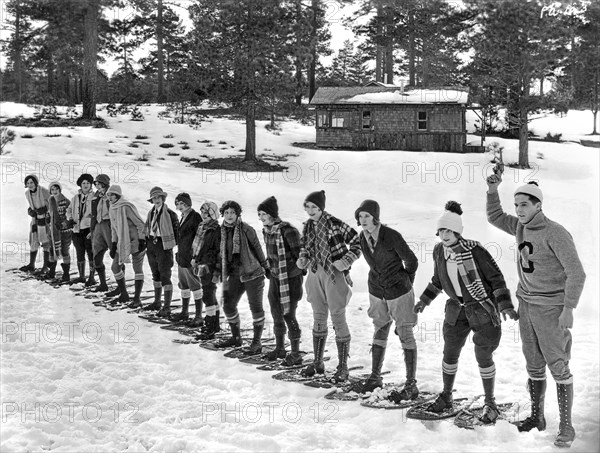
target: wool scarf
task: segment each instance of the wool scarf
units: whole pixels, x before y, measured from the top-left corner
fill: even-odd
[[[242,222],[240,217],[238,217],[233,225],[227,225],[224,221],[221,226],[221,241],[220,248],[222,268],[222,276],[223,288],[225,291],[227,284],[227,274],[228,276],[227,262],[233,260],[233,255],[240,255],[241,245],[241,240],[240,236],[241,232],[241,224]],[[228,257],[227,252],[227,228],[234,228],[232,247]]]
[[[280,303],[282,306],[284,315],[290,313],[290,293],[285,246],[283,236],[281,232],[281,227],[287,225],[286,223],[280,222],[272,225],[272,226],[264,228],[265,234],[274,236],[277,248],[278,268],[278,275],[280,298]]]
[[[36,217],[32,218],[29,238],[31,244],[33,240],[34,229],[37,231],[37,240],[41,243],[43,248],[47,248],[50,244],[50,238],[46,226],[46,213],[41,214],[37,214]],[[38,185],[36,191],[31,193],[30,189],[26,191],[25,195],[31,209],[35,210],[44,207],[48,208],[48,201],[51,196],[47,188]]]
[[[119,259],[118,265],[130,262],[129,256],[132,252],[131,248],[131,243],[132,239],[129,233],[129,228],[127,212],[129,206],[131,214],[138,222],[133,223],[144,224],[144,220],[139,214],[136,207],[130,202],[121,197],[116,203],[111,204],[110,211],[111,228],[115,229],[117,233],[117,251]],[[137,253],[136,249],[133,253]]]
[[[192,256],[194,257],[198,256],[203,246],[206,233],[210,228],[215,228],[219,226],[217,221],[213,219],[211,219],[202,222],[198,227],[192,245]]]
[[[480,244],[476,241],[460,238],[457,243],[449,248],[454,254],[457,265],[459,275],[467,290],[473,299],[480,304],[489,314],[494,326],[501,325],[496,306],[493,304],[486,291],[476,265],[475,260],[472,254],[472,250]]]
[[[163,248],[165,250],[173,249],[176,245],[176,241],[172,223],[171,222],[171,217],[168,211],[167,205],[163,204],[158,216],[158,223],[160,231]],[[153,215],[157,207],[153,207],[148,214],[146,222],[146,231],[151,232],[151,218],[154,222]]]

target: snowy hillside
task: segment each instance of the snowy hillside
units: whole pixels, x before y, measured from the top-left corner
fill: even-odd
[[[118,452],[173,451],[481,451],[544,452],[557,450],[552,444],[559,425],[555,386],[550,379],[546,399],[547,431],[520,433],[506,421],[475,431],[461,430],[448,421],[427,423],[405,418],[406,411],[371,410],[356,403],[323,400],[326,390],[272,380],[269,373],[196,346],[172,343],[181,336],[139,319],[135,314],[98,308],[64,288],[54,289],[37,280],[25,281],[3,270],[23,265],[28,258],[27,233],[29,222],[22,178],[31,172],[39,175],[42,186],[59,179],[68,198],[76,193],[75,181],[82,172],[107,173],[144,217],[151,205],[146,201],[151,187],[159,185],[169,194],[167,204],[173,208],[176,193],[188,191],[197,210],[203,201],[237,200],[243,207],[242,218],[261,233],[255,206],[272,194],[279,200],[280,216],[299,228],[306,217],[302,204],[309,191],[326,190],[327,211],[355,226],[354,211],[367,197],[380,202],[382,222],[400,231],[420,259],[414,290],[419,296],[434,272],[431,252],[436,242],[435,225],[446,201],[453,198],[463,204],[464,237],[481,241],[498,261],[513,295],[517,285],[514,239],[488,224],[485,214],[485,177],[491,172],[490,155],[387,151],[358,152],[302,149],[290,145],[294,142],[315,142],[315,127],[286,121],[277,135],[257,125],[257,152],[263,156],[287,155],[288,173],[249,173],[191,168],[179,158],[240,156],[245,143],[243,122],[214,117],[195,130],[158,117],[161,107],[143,106],[144,122],[132,122],[128,114],[106,119],[111,129],[71,128],[15,128],[17,138],[1,158],[1,231],[2,249],[0,278],[2,333],[1,397],[2,405],[0,451]],[[588,276],[575,317],[571,366],[575,381],[573,423],[578,435],[570,452],[598,451],[600,441],[599,322],[599,161],[598,150],[573,143],[530,142],[531,171],[507,168],[500,194],[504,209],[511,212],[514,188],[530,180],[537,180],[545,194],[544,212],[571,232]],[[445,297],[440,296],[419,318],[416,334],[419,351],[417,377],[420,390],[441,391],[442,326]],[[498,402],[527,402],[526,375],[517,325],[511,321],[503,323],[503,338],[495,356],[497,370],[496,395]],[[370,370],[371,323],[368,317],[367,265],[362,257],[352,268],[353,294],[347,313],[352,339],[349,363]],[[562,132],[570,138],[586,136],[591,122],[575,111],[565,117],[540,119],[534,125],[539,134]],[[455,386],[460,397],[483,393],[471,341],[462,353]],[[383,381],[404,382],[404,366],[399,340],[391,334],[383,370],[392,371]],[[303,332],[302,350],[312,350],[310,305],[303,299],[297,311]],[[1,103],[1,116],[31,115],[32,109],[22,105]],[[505,162],[517,161],[517,141],[491,138],[505,147]],[[327,346],[331,369],[338,361],[331,327]],[[251,320],[246,298],[239,305],[243,324]],[[152,287],[150,272],[146,262],[145,290]]]

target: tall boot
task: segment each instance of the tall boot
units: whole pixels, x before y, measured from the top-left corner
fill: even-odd
[[[70,263],[62,263],[61,265],[63,272],[61,279],[62,284],[63,283],[66,283],[70,281]]]
[[[242,346],[242,341],[240,329],[240,323],[229,323],[231,331],[231,337],[225,340],[219,342],[214,345],[218,348],[237,347]]]
[[[427,408],[427,410],[433,412],[442,412],[446,409],[453,408],[453,395],[452,397],[453,386],[455,378],[455,374],[443,372],[443,390],[431,404]]]
[[[49,270],[50,260],[49,256],[49,251],[43,251],[43,266],[39,273],[42,274],[46,274]]]
[[[276,345],[274,350],[269,352],[265,356],[265,360],[272,361],[285,358],[287,354],[285,347],[285,331],[277,330],[275,334]]]
[[[347,363],[349,352],[350,340],[341,342],[336,340],[336,344],[338,352],[338,365],[332,379],[336,382],[344,382],[349,378],[349,373]]]
[[[79,275],[79,278],[78,278],[71,280],[70,284],[85,283],[86,281],[86,274],[85,276],[86,270],[86,262],[84,261],[79,262],[78,260],[77,265],[77,267]]]
[[[545,394],[547,385],[546,380],[536,380],[528,379],[527,383],[531,401],[531,415],[517,425],[519,432],[527,432],[536,427],[540,431],[544,431],[546,427],[546,423],[544,415],[544,410]]]
[[[256,354],[260,354],[262,351],[262,344],[261,339],[264,328],[264,324],[262,321],[261,323],[253,325],[253,339],[248,349],[248,353],[253,355]]]
[[[54,262],[49,262],[48,266],[48,270],[44,275],[43,273],[41,277],[45,280],[50,280],[55,278],[56,277],[56,273],[57,261],[52,261]]]
[[[318,337],[313,334],[313,346],[314,358],[313,363],[310,364],[302,370],[301,375],[307,377],[311,377],[317,374],[323,374],[325,370],[323,358],[326,341],[326,336],[320,336]]]
[[[417,348],[413,349],[403,349],[406,372],[406,381],[404,386],[400,393],[401,399],[406,400],[413,400],[417,398],[419,394],[419,391],[416,384],[417,382],[416,378],[417,356]]]
[[[198,299],[194,298],[195,310],[195,314],[194,318],[190,323],[190,327],[201,327],[206,324],[207,330],[211,330],[211,327],[209,325],[212,320],[212,317],[206,315],[206,321],[203,319],[202,314],[203,303],[202,299],[198,298]],[[214,329],[212,329],[212,330],[214,334]],[[211,318],[211,320],[208,319]]]
[[[184,323],[188,321],[189,315],[189,307],[190,297],[182,297],[182,311],[176,315],[174,315],[172,319],[174,323]]]
[[[163,317],[167,318],[170,317],[171,313],[170,305],[171,305],[172,294],[173,290],[171,285],[169,285],[164,287],[164,305],[159,311],[157,315],[159,317]]]
[[[104,292],[108,291],[108,288],[106,280],[106,268],[103,266],[96,269],[100,282],[99,286],[93,291],[96,292]]]
[[[381,371],[385,355],[386,348],[380,345],[373,345],[371,350],[372,356],[372,370],[370,375],[366,380],[362,380],[358,382],[353,386],[353,390],[359,393],[364,393],[371,392],[374,390],[383,386],[383,382],[381,376]]]
[[[214,322],[213,326],[213,330],[216,334],[217,333],[221,331],[220,324],[220,312],[217,308],[217,312],[216,310],[215,315],[213,322]]]
[[[90,266],[89,275],[87,280],[84,285],[85,287],[89,287],[93,286],[97,283],[95,279],[95,276],[96,272],[95,267],[92,261],[90,261]],[[84,264],[84,268],[85,270],[85,266]]]
[[[117,281],[117,285],[113,290],[106,292],[105,297],[109,297],[108,298],[119,296],[122,292],[118,284],[119,280],[117,278],[116,283]]]
[[[559,447],[569,448],[575,438],[575,431],[572,425],[571,417],[573,401],[573,384],[563,384],[557,383],[557,395],[559,406],[559,412],[560,418],[559,431],[555,439],[554,444]]]
[[[35,251],[30,252],[30,259],[29,264],[26,265],[19,268],[20,271],[27,272],[33,272],[35,269],[35,263],[37,256],[38,253],[37,250]]]
[[[499,415],[498,409],[496,405],[494,394],[495,380],[495,376],[490,378],[482,378],[482,382],[485,396],[485,403],[482,415],[481,414],[480,420],[485,424],[491,424],[495,422]]]
[[[158,286],[157,282],[153,282],[154,284],[154,299],[153,303],[143,307],[143,310],[160,310],[162,304],[161,300],[162,294],[162,285]]]
[[[300,344],[301,338],[300,337],[296,338],[290,338],[291,348],[291,352],[287,354],[283,362],[284,366],[294,366],[301,365],[303,361],[302,355],[300,352]]]
[[[129,297],[126,286],[125,278],[124,277],[118,280],[117,281],[117,285],[120,292],[119,299],[118,297],[117,302],[124,303],[129,301]]]
[[[130,308],[138,308],[142,306],[141,300],[140,298],[144,283],[144,280],[140,279],[136,279],[135,281],[134,279],[134,297],[132,301],[128,306]]]

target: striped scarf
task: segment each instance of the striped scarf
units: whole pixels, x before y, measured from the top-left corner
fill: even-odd
[[[286,255],[284,240],[281,230],[282,223],[280,222],[264,228],[264,232],[265,234],[274,236],[277,248],[278,270],[278,275],[280,298],[280,303],[282,306],[284,315],[290,313],[290,292],[287,268]]]
[[[176,241],[170,214],[166,204],[163,204],[158,214],[153,216],[156,210],[155,206],[149,211],[145,227],[145,234],[149,236],[153,229],[151,225],[157,223],[160,232],[163,248],[165,250],[173,249],[176,245]]]
[[[240,236],[241,232],[241,219],[239,216],[233,225],[228,226],[224,221],[221,226],[221,240],[220,249],[222,268],[222,274],[223,290],[227,290],[227,274],[228,276],[227,262],[233,260],[233,255],[240,255],[241,245],[241,240]],[[227,253],[227,228],[234,228],[232,249],[231,249],[228,257]]]
[[[476,241],[459,238],[458,242],[450,248],[454,254],[457,265],[459,275],[471,297],[483,307],[487,311],[491,318],[494,326],[501,325],[496,306],[492,302],[486,291],[479,273],[474,259],[471,250],[480,244]]]
[[[37,239],[45,250],[50,245],[51,238],[49,237],[46,220],[46,213],[38,214],[31,220],[31,225],[29,237],[30,245],[33,240],[34,228],[37,232]],[[30,207],[30,208],[34,210],[45,207],[47,208],[50,196],[50,192],[45,188],[41,186],[37,186],[35,193],[27,190],[25,194]]]
[[[210,219],[202,222],[198,227],[192,245],[192,256],[196,257],[199,255],[204,243],[204,239],[207,231],[210,227],[218,226],[218,222],[214,219]]]
[[[96,219],[99,224],[104,220],[110,219],[109,212],[109,200],[106,194],[102,195],[101,196],[98,192],[97,195],[100,199],[97,206],[97,214]]]

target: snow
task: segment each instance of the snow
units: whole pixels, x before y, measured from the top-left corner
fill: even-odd
[[[402,89],[394,91],[376,92],[357,95],[339,102],[352,104],[359,103],[386,104],[413,104],[436,103],[445,103],[466,104],[468,100],[468,91],[448,89],[432,90],[434,89],[416,89],[403,91]]]
[[[514,295],[517,282],[514,239],[488,224],[485,215],[485,176],[491,172],[490,155],[386,151],[356,152],[292,148],[291,142],[314,141],[314,127],[285,121],[278,136],[266,130],[262,121],[257,126],[258,153],[288,155],[288,173],[260,174],[194,169],[166,153],[175,152],[188,157],[241,155],[245,127],[243,122],[215,117],[195,129],[156,117],[162,107],[142,106],[145,122],[131,122],[127,114],[107,119],[111,129],[71,128],[16,128],[17,137],[1,160],[2,248],[0,281],[2,330],[2,416],[0,451],[124,452],[167,451],[479,451],[543,452],[556,450],[552,443],[559,424],[556,395],[551,379],[546,399],[547,431],[520,433],[505,421],[470,432],[455,427],[451,421],[423,422],[407,419],[405,410],[386,411],[365,408],[356,403],[324,400],[326,391],[271,379],[270,374],[197,346],[172,343],[180,336],[123,311],[107,311],[63,288],[55,290],[38,281],[23,281],[3,270],[21,265],[28,259],[26,207],[22,182],[26,173],[37,172],[43,184],[59,179],[69,197],[75,193],[75,180],[83,170],[107,173],[144,216],[150,206],[146,201],[150,188],[159,184],[168,194],[170,207],[177,192],[188,191],[197,209],[203,200],[238,200],[244,209],[242,218],[260,232],[255,206],[270,195],[278,197],[281,217],[299,227],[306,218],[301,204],[307,193],[321,188],[327,192],[327,210],[354,226],[354,211],[363,199],[371,198],[380,201],[383,222],[400,231],[421,259],[415,282],[416,295],[422,292],[432,275],[431,251],[436,242],[435,223],[447,200],[456,199],[464,205],[465,237],[482,241],[496,258]],[[544,213],[571,231],[587,274],[587,281],[575,318],[571,367],[575,378],[574,426],[578,433],[571,452],[599,451],[598,222],[599,196],[598,151],[575,143],[530,142],[531,171],[507,168],[500,193],[506,211],[511,209],[513,189],[530,179],[538,180],[545,195]],[[441,295],[420,317],[416,335],[419,349],[418,384],[421,390],[441,390],[442,323],[444,299]],[[496,353],[498,402],[516,401],[525,405],[521,415],[527,415],[526,371],[515,322],[504,322],[502,343]],[[349,363],[369,369],[372,326],[368,317],[367,266],[362,258],[352,267],[353,295],[346,313],[353,338]],[[461,396],[483,393],[470,339],[462,354],[455,387]],[[399,341],[391,334],[384,369],[391,371],[384,382],[403,382],[404,366]],[[570,114],[563,118],[539,119],[536,128],[585,135],[588,126]],[[311,306],[303,299],[298,310],[305,350],[311,350]],[[517,161],[518,142],[491,137],[505,147],[505,162]],[[28,111],[23,105],[1,103],[2,116],[14,116]],[[337,363],[332,328],[328,340],[329,370]],[[243,324],[251,322],[246,298],[239,305]],[[129,146],[137,135],[148,136],[138,142],[138,149]],[[145,289],[152,288],[147,266]],[[182,151],[180,141],[187,141],[190,149]],[[172,143],[174,148],[162,149],[160,143]],[[145,153],[149,161],[135,161]]]

